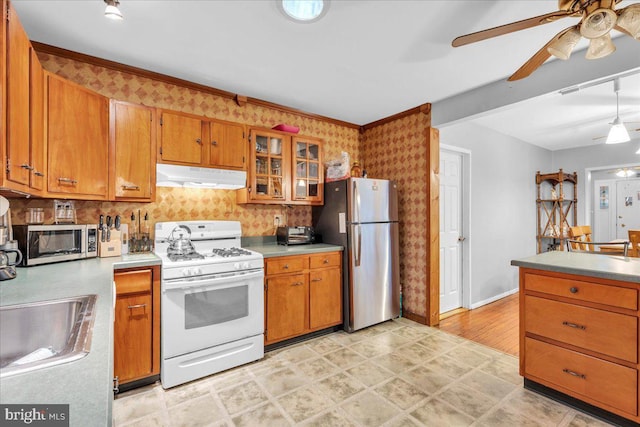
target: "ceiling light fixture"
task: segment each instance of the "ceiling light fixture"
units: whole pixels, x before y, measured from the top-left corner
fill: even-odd
[[[626,142],[630,140],[630,138],[627,130],[619,116],[619,100],[620,80],[615,78],[614,83],[614,90],[616,94],[616,116],[612,123],[609,133],[607,137],[606,144],[614,144]]]
[[[640,40],[640,4],[633,4],[626,7],[620,14],[617,21],[616,25],[626,31],[634,38],[637,40]]]
[[[580,41],[581,37],[580,31],[576,28],[572,28],[572,29],[568,31],[559,38],[554,41],[547,49],[550,54],[560,59],[565,60],[569,59],[570,55],[576,44]]]
[[[633,170],[629,169],[622,169],[616,172],[616,176],[623,178],[627,178],[631,177],[635,175],[635,173]]]
[[[322,18],[327,12],[329,3],[328,0],[276,0],[279,8],[284,14],[286,16],[296,22],[305,23],[309,23],[314,22]]]
[[[119,0],[103,0],[107,5],[104,13],[105,17],[114,20],[123,20],[123,16],[121,12],[118,8],[120,4]]]
[[[640,155],[640,147],[637,152],[636,150],[636,153],[634,153]]]
[[[616,48],[611,39],[610,32],[598,38],[592,39],[591,38],[588,49],[585,55],[585,59],[598,59],[603,58],[615,52]]]

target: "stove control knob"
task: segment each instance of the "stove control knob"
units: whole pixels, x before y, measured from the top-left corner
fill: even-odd
[[[248,269],[249,267],[249,262],[245,262],[243,263],[242,264],[242,268],[244,269]]]
[[[203,273],[202,274],[202,269],[198,267],[194,268],[194,275],[202,275]]]
[[[185,276],[189,276],[189,270],[187,269],[183,269],[181,273],[182,273],[182,276],[187,277]]]
[[[234,262],[233,267],[235,270],[239,270],[240,268],[240,263],[235,263]]]

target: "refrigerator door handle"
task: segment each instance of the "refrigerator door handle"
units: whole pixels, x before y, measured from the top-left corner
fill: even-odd
[[[353,204],[354,212],[352,222],[359,223],[360,221],[359,216],[360,218],[360,211],[359,213],[360,203],[360,198],[357,183],[354,179],[353,182]]]
[[[357,235],[355,239],[356,247],[354,252],[355,256],[354,263],[355,263],[355,267],[359,267],[361,263],[361,234],[360,225],[355,225],[354,230]]]

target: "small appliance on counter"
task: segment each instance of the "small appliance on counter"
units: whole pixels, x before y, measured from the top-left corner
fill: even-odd
[[[18,248],[17,242],[13,238],[13,230],[11,224],[11,215],[8,200],[0,195],[0,281],[12,279],[16,277],[16,272],[15,265],[19,264],[22,260],[22,254]],[[7,254],[14,254],[12,257]]]
[[[277,243],[281,245],[311,244],[315,242],[315,233],[313,227],[309,226],[297,226],[293,227],[285,226],[281,226],[277,228],[276,237]]]
[[[51,224],[47,225],[13,225],[13,232],[18,244],[19,249],[23,255],[20,266],[29,266],[96,257],[98,249],[98,233],[96,224]]]

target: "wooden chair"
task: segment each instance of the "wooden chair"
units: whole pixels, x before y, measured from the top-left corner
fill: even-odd
[[[628,252],[628,256],[635,257],[640,257],[640,230],[628,230],[629,239],[630,243]]]
[[[592,231],[590,225],[585,225],[583,226],[574,226],[569,228],[569,236],[572,241],[570,244],[571,249],[577,250],[588,251],[594,251],[594,245],[583,244],[582,242],[592,242]],[[567,241],[568,247],[569,249],[569,241]]]

